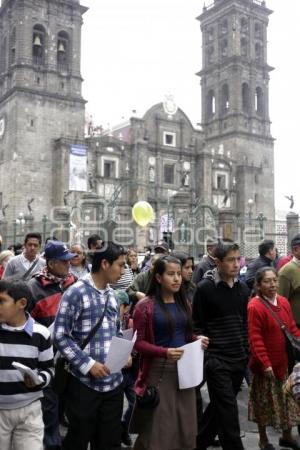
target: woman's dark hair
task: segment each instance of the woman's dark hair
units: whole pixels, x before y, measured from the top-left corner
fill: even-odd
[[[97,241],[101,241],[101,237],[97,234],[93,234],[89,236],[87,242],[88,249],[91,249],[92,247],[97,245]]]
[[[16,256],[22,253],[23,247],[24,246],[20,243],[15,243],[17,244],[13,245],[13,249],[14,253]]]
[[[109,241],[107,242],[102,242],[102,245],[94,251],[90,253],[90,257],[92,262],[92,273],[98,272],[100,270],[101,262],[102,260],[106,260],[111,264],[116,260],[122,255],[126,255],[127,250],[123,247],[113,242]]]
[[[264,277],[266,272],[269,271],[273,272],[276,276],[277,274],[276,270],[272,267],[268,266],[264,266],[264,267],[258,269],[255,275],[254,285],[254,289],[256,293],[257,291],[257,287],[262,281]]]
[[[186,253],[182,252],[178,252],[174,251],[176,252],[172,252],[171,256],[172,256],[180,261],[182,266],[184,266],[188,260],[191,260],[192,262],[193,268],[194,270],[194,257],[192,256],[190,256]]]
[[[183,280],[182,281],[182,287],[184,294],[191,304],[193,296],[193,291],[191,292],[194,288],[195,290],[196,286],[192,280],[187,281]],[[192,270],[194,270],[194,257],[190,256],[186,253],[182,252],[178,252],[174,251],[171,255],[178,259],[181,263],[182,267],[190,260],[192,261]]]
[[[175,330],[175,325],[173,317],[169,312],[163,300],[161,290],[161,286],[156,278],[156,274],[163,275],[167,268],[167,265],[172,263],[177,264],[181,266],[180,260],[171,255],[166,255],[168,256],[163,256],[157,259],[154,264],[149,287],[147,292],[147,296],[151,296],[159,305],[164,314],[168,324],[168,329],[170,337],[172,336]],[[180,290],[174,294],[175,303],[176,305],[186,317],[188,333],[192,333],[193,327],[192,323],[191,310],[187,300],[184,294],[182,284]]]
[[[27,283],[21,280],[17,280],[9,277],[0,281],[0,293],[6,293],[11,297],[13,298],[15,303],[19,300],[23,298],[27,299],[27,304],[25,308],[25,311],[29,309],[31,303],[32,295]]]

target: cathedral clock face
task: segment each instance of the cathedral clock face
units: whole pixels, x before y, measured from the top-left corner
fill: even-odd
[[[5,118],[6,117],[2,116],[0,118],[0,138],[2,138],[4,136],[6,123],[5,122]]]

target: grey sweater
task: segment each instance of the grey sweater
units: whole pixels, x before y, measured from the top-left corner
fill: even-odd
[[[26,273],[28,269],[24,266],[23,261],[24,255],[21,254],[13,257],[9,260],[5,269],[3,276],[3,278],[12,277],[16,278],[20,278]],[[33,270],[29,273],[28,279],[29,279],[35,274],[39,272],[45,265],[45,261],[43,258],[39,257],[39,259]],[[32,264],[34,263],[33,261]]]

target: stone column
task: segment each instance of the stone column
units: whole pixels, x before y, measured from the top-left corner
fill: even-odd
[[[292,238],[298,233],[299,233],[299,215],[296,213],[292,211],[291,211],[287,214],[286,218],[287,226],[288,247],[289,250],[290,248],[290,246]]]
[[[0,235],[2,239],[2,249],[6,249],[9,243],[10,244],[13,242],[8,242],[8,224],[5,218],[1,220],[0,221]],[[10,238],[11,240],[11,237]]]

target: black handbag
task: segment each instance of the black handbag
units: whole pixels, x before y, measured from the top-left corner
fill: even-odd
[[[140,408],[145,409],[153,409],[159,405],[160,399],[158,387],[156,386],[148,385],[150,386],[147,386],[145,391],[143,395],[141,396],[136,395],[136,401]]]
[[[136,395],[136,401],[138,405],[141,409],[153,409],[159,405],[160,401],[159,386],[163,378],[164,373],[166,364],[166,360],[165,359],[159,379],[155,385],[147,385],[143,395],[142,396]]]
[[[296,337],[290,332],[288,330],[285,325],[276,313],[272,309],[267,301],[260,297],[260,301],[268,308],[271,314],[278,324],[285,337],[286,342],[286,346],[288,358],[288,373],[291,374],[293,370],[294,365],[298,362],[300,362],[300,338]]]
[[[55,370],[53,379],[52,384],[54,391],[59,395],[63,395],[67,388],[71,374],[70,369],[70,363],[67,359],[60,355],[56,358],[55,365]],[[107,298],[104,308],[103,312],[101,316],[95,325],[84,340],[80,346],[82,351],[94,336],[101,325],[103,321],[107,308],[108,304],[108,300]]]
[[[283,324],[281,328],[285,336],[287,345],[288,361],[289,362],[288,367],[289,365],[288,370],[289,374],[293,372],[293,368],[299,361],[300,363],[300,338],[297,337],[291,334],[285,327]]]

